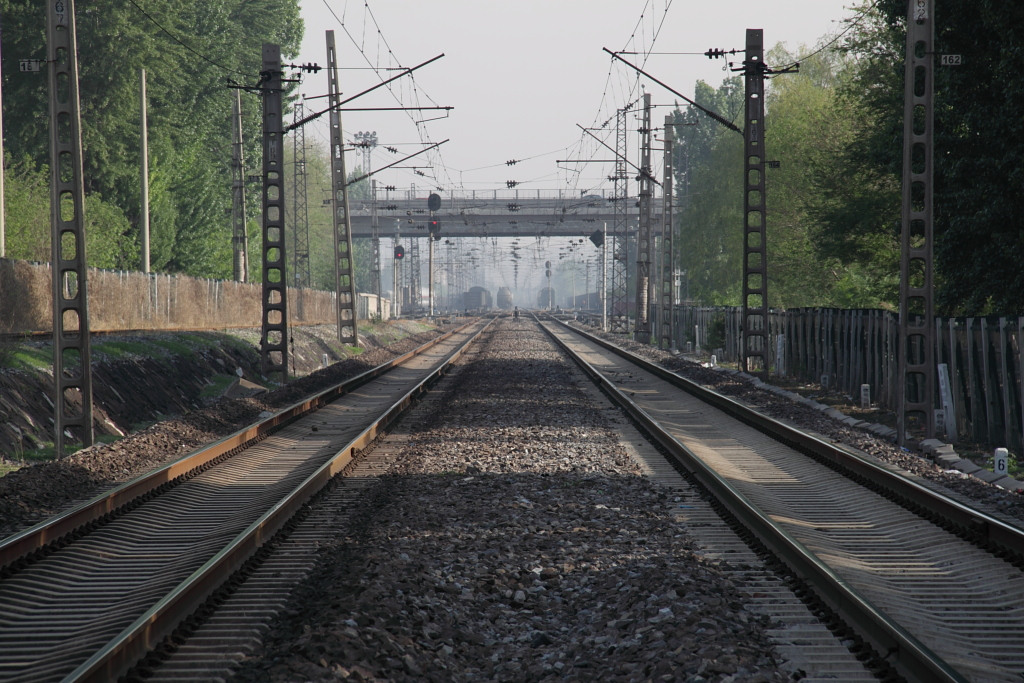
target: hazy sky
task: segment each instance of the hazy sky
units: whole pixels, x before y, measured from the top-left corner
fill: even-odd
[[[345,112],[342,123],[348,138],[357,131],[376,131],[379,142],[371,163],[375,169],[422,148],[423,144],[451,139],[435,153],[421,154],[416,163],[430,165],[421,177],[411,169],[384,170],[377,181],[407,189],[415,183],[419,195],[439,188],[472,190],[505,188],[508,180],[518,181],[520,189],[578,189],[607,186],[608,164],[556,164],[561,159],[606,158],[610,155],[578,128],[602,125],[621,107],[639,96],[636,73],[601,50],[639,52],[625,57],[638,65],[646,59],[646,70],[690,98],[699,79],[716,87],[729,75],[724,60],[710,60],[701,54],[710,48],[743,49],[746,28],[763,28],[766,49],[782,41],[796,57],[807,53],[827,35],[836,33],[858,0],[566,0],[300,0],[307,31],[298,61],[326,64],[325,30],[334,30],[344,96],[355,94],[397,73],[387,68],[414,66],[444,53],[444,57],[395,82],[392,94],[382,88],[347,105],[365,107],[452,106],[452,112]],[[305,77],[301,91],[307,98],[327,94],[327,77],[322,73]],[[671,105],[679,98],[642,78],[656,105]],[[313,140],[327,141],[326,124],[306,129]],[[305,101],[309,111],[326,108],[326,98]],[[655,109],[654,125],[662,122],[667,109]],[[637,136],[631,133],[628,147],[635,152]],[[385,150],[383,146],[395,146],[400,155]],[[361,163],[361,156],[349,162],[350,168]],[[417,120],[447,117],[419,124]]]

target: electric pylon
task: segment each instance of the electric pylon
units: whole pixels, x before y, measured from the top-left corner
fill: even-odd
[[[232,226],[233,272],[234,281],[248,282],[248,244],[246,224],[244,160],[242,130],[241,91],[237,89],[232,114],[233,134],[232,157]]]
[[[64,0],[63,11],[57,12],[58,3],[47,3],[47,59],[49,75],[51,228],[51,254],[53,309],[53,350],[55,451],[58,458],[63,456],[66,427],[78,427],[85,447],[93,445],[93,401],[91,379],[91,355],[87,289],[86,237],[84,227],[84,189],[74,0]]]
[[[898,372],[897,393],[897,435],[899,444],[904,445],[911,437],[908,432],[922,433],[926,439],[935,437],[934,401],[936,368],[934,362],[935,337],[933,289],[933,232],[934,16],[934,0],[916,0],[908,4],[905,63],[904,140],[902,202]]]
[[[766,67],[764,63],[763,29],[747,29],[744,68],[746,107],[746,117],[744,134],[745,164],[744,187],[743,275],[742,290],[743,322],[741,350],[741,370],[768,374],[768,318],[766,234],[764,119],[764,102]]]
[[[629,321],[627,301],[628,278],[628,177],[626,165],[627,143],[626,117],[629,107],[617,111],[616,124],[615,170],[612,177],[614,192],[613,202],[614,218],[612,229],[612,259],[607,298],[609,331],[618,334],[629,334]]]
[[[659,308],[659,348],[667,350],[674,349],[674,261],[673,254],[674,234],[673,211],[673,162],[674,124],[672,115],[667,115],[665,119],[663,149],[663,192],[662,233],[660,259],[660,278],[658,302]]]
[[[634,341],[646,344],[650,344],[652,331],[651,316],[653,283],[652,270],[653,233],[651,223],[651,206],[653,190],[651,170],[651,95],[646,92],[643,96],[643,110],[640,134],[641,142],[641,160],[638,179],[639,187],[639,211],[637,247],[636,310],[636,323],[634,329]]]
[[[355,278],[348,183],[344,153],[344,143],[340,105],[340,94],[337,59],[333,29],[326,31],[329,93],[332,179],[332,209],[334,232],[334,262],[337,303],[338,335],[340,343],[358,345]]]
[[[283,75],[279,45],[266,43],[262,47],[263,61],[260,86],[263,107],[262,276],[263,315],[261,341],[261,358],[263,374],[280,373],[283,383],[288,380],[288,335],[285,228],[284,217],[285,201],[283,163],[283,125],[282,102]]]
[[[294,252],[293,257],[294,287],[311,287],[309,239],[309,225],[307,195],[306,150],[305,143],[305,126],[293,125],[292,129],[293,139],[293,210],[292,214],[293,218]],[[302,102],[295,104],[293,115],[295,124],[302,120],[304,114]]]

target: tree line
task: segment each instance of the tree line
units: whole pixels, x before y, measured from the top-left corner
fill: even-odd
[[[181,0],[139,3],[132,0],[96,0],[76,4],[76,20],[85,189],[86,251],[90,267],[136,269],[140,267],[140,69],[147,73],[149,139],[151,262],[153,270],[216,278],[231,278],[231,161],[233,85],[255,86],[262,66],[261,43],[279,43],[286,58],[297,54],[303,31],[297,0],[208,0],[200,3]],[[5,147],[8,257],[49,261],[48,81],[45,66],[40,72],[19,72],[20,59],[46,59],[46,5],[26,0],[0,0],[0,16],[3,22],[3,107]],[[250,164],[261,159],[260,104],[257,94],[243,93],[245,155]],[[248,207],[259,207],[259,187],[249,187]],[[250,221],[250,245],[259,245],[258,221]]]
[[[76,7],[86,189],[87,253],[92,267],[135,269],[139,263],[139,69],[147,69],[149,108],[151,263],[154,270],[217,278],[231,278],[231,107],[236,85],[254,85],[259,78],[261,42],[279,42],[286,59],[296,55],[303,31],[297,0],[213,0],[199,4],[175,0],[142,5],[130,0],[99,0]],[[769,305],[781,308],[816,306],[897,308],[898,289],[906,0],[875,0],[856,7],[839,39],[801,60],[799,72],[772,77],[766,92],[766,153],[778,166],[767,171]],[[1024,313],[1024,216],[1023,116],[1024,84],[1015,74],[1024,48],[1024,4],[987,0],[936,0],[937,53],[962,55],[961,67],[935,67],[935,240],[938,311],[941,315]],[[678,263],[684,274],[684,297],[705,304],[737,305],[741,300],[743,138],[688,106],[674,111]],[[25,0],[0,0],[4,39],[3,82],[8,256],[41,261],[49,260],[48,99],[46,72],[19,72],[20,59],[45,59],[45,7]],[[313,144],[305,150],[310,223],[310,268],[313,287],[333,288],[332,221],[321,200],[330,196],[329,161],[325,150]],[[694,100],[731,120],[742,123],[743,79],[734,76],[715,86],[699,81]],[[258,168],[261,150],[259,95],[243,91],[247,167]],[[251,279],[259,278],[259,186],[248,187]],[[356,243],[357,287],[371,291],[369,245]],[[769,66],[789,64],[811,49],[777,46],[767,53]],[[293,159],[292,142],[286,138],[286,159]],[[367,191],[365,182],[353,189],[356,196]]]
[[[843,35],[832,47],[800,60],[800,72],[771,78],[766,99],[766,158],[780,163],[766,172],[769,305],[780,308],[814,306],[898,308],[906,0],[878,0],[855,9]],[[1024,314],[1024,164],[1024,118],[1020,115],[1024,84],[1015,74],[1024,46],[1024,5],[988,0],[936,0],[936,53],[962,55],[961,66],[935,66],[935,246],[937,314],[948,315]],[[678,224],[678,260],[684,275],[684,296],[703,304],[739,305],[742,280],[743,138],[709,119],[691,106],[675,111]],[[740,76],[714,87],[698,82],[694,101],[742,124],[744,87]],[[791,64],[802,55],[778,45],[765,56],[770,67]]]

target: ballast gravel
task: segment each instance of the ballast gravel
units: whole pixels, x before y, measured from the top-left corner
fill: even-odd
[[[504,320],[486,353],[451,381],[459,383],[429,428],[411,435],[394,471],[371,489],[359,515],[339,528],[339,540],[327,549],[315,582],[302,587],[285,618],[274,626],[262,657],[253,658],[239,673],[239,680],[467,681],[596,680],[785,681],[784,666],[763,635],[764,624],[743,609],[727,577],[692,552],[690,543],[667,514],[675,501],[641,478],[597,408],[529,322]],[[92,447],[60,462],[25,468],[0,479],[0,537],[13,532],[100,489],[252,422],[261,411],[277,409],[422,342],[410,338],[389,350],[366,354],[259,397],[223,401],[180,419],[162,422],[114,444]],[[1024,498],[941,468],[886,441],[749,384],[737,375],[718,372],[618,337],[614,341],[713,388],[898,465],[1006,518],[1024,519]],[[574,392],[567,398],[558,394],[563,386]]]
[[[321,566],[297,593],[285,617],[272,628],[263,653],[249,661],[238,674],[238,680],[471,681],[782,681],[788,678],[765,633],[766,619],[747,611],[737,589],[721,570],[695,553],[686,528],[672,520],[673,493],[648,481],[623,449],[603,410],[578,383],[584,380],[536,326],[528,321],[499,320],[482,353],[450,380],[454,385],[422,428],[410,433],[390,472],[379,480],[355,518],[338,522],[342,533],[324,553]]]

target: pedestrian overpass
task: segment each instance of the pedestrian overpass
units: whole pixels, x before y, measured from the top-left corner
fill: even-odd
[[[616,198],[602,189],[584,194],[579,191],[509,189],[505,190],[468,191],[457,193],[437,193],[442,197],[441,208],[435,212],[433,218],[439,221],[439,233],[444,237],[587,237],[606,226],[610,234],[614,232],[618,202],[624,202],[626,221],[636,227],[639,202],[637,197]],[[375,217],[380,237],[406,237],[427,236],[430,214],[427,205],[429,192],[406,191],[379,193],[376,200],[350,200],[350,213],[353,238],[372,238]],[[662,201],[651,201],[651,226],[660,234]]]

